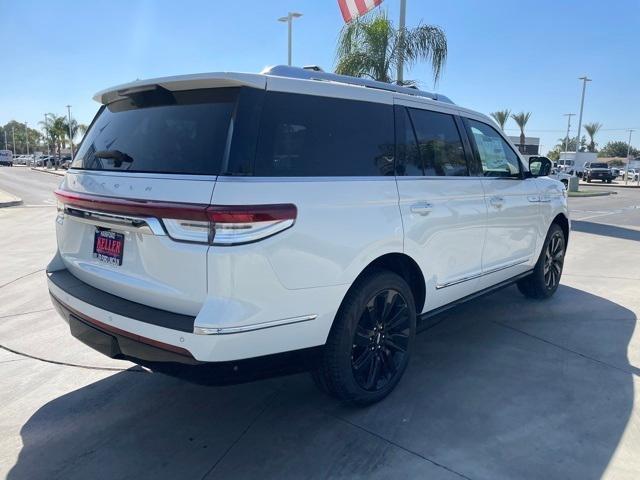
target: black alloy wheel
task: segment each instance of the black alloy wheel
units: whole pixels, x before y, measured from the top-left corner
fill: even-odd
[[[314,381],[321,390],[346,403],[354,405],[368,405],[382,400],[395,388],[407,368],[413,348],[416,330],[416,303],[411,288],[405,279],[396,273],[380,269],[372,269],[356,281],[348,291],[338,311],[324,348],[315,368],[311,373]]]
[[[528,298],[541,299],[545,299],[551,297],[555,293],[559,286],[563,268],[567,242],[564,231],[558,224],[554,223],[550,226],[540,254],[535,266],[531,273],[517,282],[517,286],[520,292]]]
[[[564,245],[565,243],[563,233],[556,231],[552,236],[546,247],[544,265],[544,278],[547,289],[551,290],[556,288],[559,283],[562,272],[564,260],[565,249]]]
[[[359,386],[368,391],[379,391],[385,388],[394,378],[407,358],[410,334],[410,314],[407,301],[398,290],[390,289],[385,289],[375,295],[367,304],[357,324],[354,336],[351,355],[353,376]]]

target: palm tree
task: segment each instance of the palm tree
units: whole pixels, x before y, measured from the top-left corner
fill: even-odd
[[[510,115],[510,110],[506,109],[505,110],[493,112],[494,113],[490,113],[490,116],[499,124],[500,128],[504,131],[504,128],[507,121]]]
[[[597,122],[592,123],[584,124],[584,128],[589,136],[590,137],[590,141],[587,147],[589,152],[596,152],[596,144],[594,140],[595,136],[602,127],[602,124]]]
[[[511,114],[511,118],[516,122],[521,131],[520,136],[520,143],[519,148],[522,154],[525,150],[525,136],[524,129],[531,115],[531,112],[521,112],[517,114]]]
[[[420,60],[431,62],[434,84],[439,79],[447,57],[447,43],[444,31],[436,26],[421,24],[414,28],[397,29],[384,12],[380,12],[377,16],[360,18],[344,26],[338,40],[336,73],[360,77],[366,77],[376,80],[390,83],[395,81],[393,76],[401,59],[408,68]],[[414,80],[400,82],[405,85],[416,85]]]

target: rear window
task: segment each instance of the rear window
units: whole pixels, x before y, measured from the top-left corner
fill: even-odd
[[[240,89],[232,88],[171,92],[160,88],[151,92],[145,92],[112,103],[102,108],[87,133],[71,167],[80,169],[137,172],[218,175],[225,151],[231,118]]]
[[[394,149],[393,109],[390,105],[317,96],[272,92],[267,92],[263,109],[253,175],[270,177],[287,176],[377,176],[394,174]]]

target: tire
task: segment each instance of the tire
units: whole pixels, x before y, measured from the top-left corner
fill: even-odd
[[[587,177],[586,181],[588,182],[586,183],[591,183],[591,178]]]
[[[316,370],[312,372],[313,381],[321,390],[346,403],[354,405],[366,405],[380,401],[394,389],[407,367],[413,347],[416,328],[416,314],[414,297],[408,283],[397,274],[384,270],[375,270],[358,280],[348,292],[339,309]]]
[[[550,297],[554,294],[558,287],[562,273],[564,258],[566,251],[566,239],[560,226],[554,223],[550,228],[545,239],[541,253],[532,273],[532,274],[518,281],[517,286],[520,292],[526,297],[536,299],[545,299]]]

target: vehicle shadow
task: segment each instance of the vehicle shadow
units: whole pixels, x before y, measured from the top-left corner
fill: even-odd
[[[636,230],[623,227],[616,226],[592,222],[586,221],[580,221],[574,220],[571,224],[572,230],[574,231],[598,235],[613,237],[621,239],[640,241],[640,230]]]
[[[305,374],[228,387],[205,387],[157,374],[121,372],[56,398],[37,410],[20,429],[23,447],[8,479],[136,478],[414,478],[600,478],[605,471],[614,477],[616,469],[609,464],[631,417],[634,399],[633,374],[639,371],[628,363],[626,351],[636,323],[635,313],[609,300],[562,285],[553,299],[543,302],[527,301],[512,287],[450,310],[417,337],[415,355],[406,374],[396,391],[381,403],[362,409],[346,407],[317,392]]]

